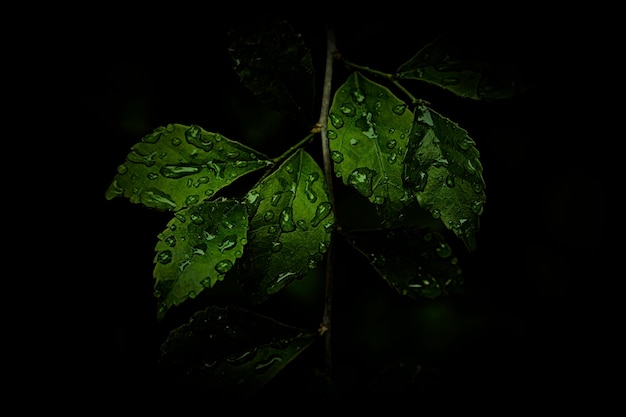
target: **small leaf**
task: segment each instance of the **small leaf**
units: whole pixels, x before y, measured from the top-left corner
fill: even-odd
[[[182,210],[169,222],[165,231],[160,234],[156,249],[154,276],[156,280],[154,294],[158,300],[158,317],[162,318],[170,308],[198,295],[206,288],[210,288],[223,278],[243,254],[248,228],[248,217],[245,205],[237,201],[222,199],[204,202],[187,209]]]
[[[133,203],[140,203],[148,207],[164,211],[176,211],[199,204],[203,200],[211,197],[220,190],[245,174],[267,167],[270,163],[266,156],[235,141],[230,140],[219,134],[208,132],[195,125],[188,126],[177,124],[170,124],[165,127],[156,128],[152,133],[143,137],[141,141],[133,146],[124,163],[118,167],[114,180],[106,192],[107,199],[123,196],[127,198]]]
[[[273,109],[296,119],[302,119],[309,124],[314,97],[314,72],[311,53],[300,36],[295,33],[288,22],[271,14],[264,16],[258,16],[252,21],[243,22],[229,32],[229,52],[235,64],[235,70],[239,75],[243,84],[248,88],[264,103]]]
[[[296,152],[272,173],[260,181],[247,195],[245,200],[251,217],[247,255],[241,268],[240,285],[257,302],[263,302],[269,295],[277,292],[295,280],[303,277],[321,261],[330,243],[331,234],[334,224],[334,214],[323,172],[319,166],[308,153],[300,149]]]
[[[405,191],[402,179],[403,164],[413,120],[413,114],[404,102],[397,98],[386,88],[368,79],[355,71],[336,92],[329,114],[328,125],[329,142],[336,175],[342,178],[343,183],[354,188],[371,202],[379,206],[386,206],[384,211],[387,215],[386,221],[391,221],[392,213],[398,213],[411,196]]]
[[[161,346],[160,369],[168,375],[182,382],[199,384],[207,388],[207,395],[219,393],[251,393],[262,387],[316,340],[317,333],[289,326],[262,315],[234,306],[219,307],[213,306],[194,314],[189,322],[171,331],[167,339]]]
[[[467,131],[424,105],[418,105],[404,164],[404,178],[406,186],[415,193],[418,203],[462,239],[470,251],[475,250],[475,234],[479,228],[479,219],[486,201],[484,180],[482,176],[482,166],[479,160],[479,153],[475,146],[475,142],[469,137]]]
[[[421,80],[441,87],[459,96],[476,100],[510,99],[519,92],[523,92],[524,88],[517,85],[519,81],[512,67],[487,63],[468,52],[473,46],[464,44],[459,41],[455,42],[447,36],[440,36],[432,42],[423,47],[419,52],[408,61],[399,67],[396,75],[398,79],[410,79]]]
[[[453,255],[451,247],[445,242],[443,235],[430,229],[423,229],[412,227],[374,231],[353,231],[347,235],[352,245],[368,259],[370,263],[376,270],[389,284],[401,294],[415,299],[420,298],[432,299],[445,295],[459,293],[462,289],[463,279],[461,270],[458,264],[458,259]]]

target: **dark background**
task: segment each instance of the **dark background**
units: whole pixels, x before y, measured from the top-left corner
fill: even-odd
[[[554,31],[554,16],[541,16],[522,10],[482,13],[479,9],[447,16],[442,10],[341,12],[285,10],[284,15],[311,46],[321,83],[324,54],[324,20],[335,22],[338,49],[351,61],[390,73],[439,32],[450,32],[484,46],[487,56],[516,65],[533,88],[514,102],[475,103],[423,86],[431,106],[466,129],[480,150],[488,196],[478,238],[478,249],[472,254],[453,241],[467,281],[467,295],[459,298],[411,304],[399,298],[352,252],[338,244],[335,306],[336,372],[348,395],[358,401],[363,382],[392,359],[412,356],[423,366],[415,401],[480,403],[494,397],[519,402],[560,401],[599,386],[601,367],[590,353],[603,336],[592,316],[608,266],[602,252],[606,237],[608,185],[598,179],[604,162],[593,135],[594,78],[580,67],[580,51],[589,49],[589,40],[572,25]],[[153,368],[159,347],[171,325],[198,306],[191,305],[165,325],[156,323],[151,270],[156,237],[170,217],[120,199],[105,201],[104,193],[132,145],[154,128],[169,123],[196,124],[275,156],[304,136],[306,129],[288,124],[272,125],[277,116],[261,107],[239,83],[227,51],[226,31],[229,25],[262,11],[231,10],[219,13],[194,10],[156,9],[143,12],[116,11],[86,12],[50,42],[43,35],[40,42],[54,58],[47,63],[55,93],[48,106],[55,111],[57,103],[71,101],[70,107],[61,107],[71,149],[80,155],[69,168],[80,174],[63,187],[76,201],[70,211],[82,213],[71,247],[71,262],[61,269],[62,278],[53,286],[70,300],[59,307],[52,338],[59,351],[51,381],[66,373],[75,392],[113,404],[124,398],[158,401],[165,391],[174,402],[187,396],[158,378]],[[315,297],[303,297],[301,291],[321,291],[309,276],[289,294],[276,300],[276,314],[291,325],[316,326],[321,317]],[[308,398],[308,383],[297,380],[299,371],[319,362],[320,349],[313,349],[275,382],[276,390],[298,398]],[[337,86],[348,72],[338,67],[333,85]],[[297,314],[282,314],[280,308],[295,309]],[[346,191],[346,205],[357,198]]]

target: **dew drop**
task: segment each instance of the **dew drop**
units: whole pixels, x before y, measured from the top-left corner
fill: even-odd
[[[307,178],[305,180],[305,184],[304,191],[306,196],[309,201],[313,203],[317,200],[317,196],[315,192],[312,190],[313,186],[313,183],[319,179],[319,174],[316,172],[312,172],[314,173],[309,174]]]
[[[353,90],[351,93],[351,98],[352,96],[353,101],[359,105],[361,105],[365,102],[366,98],[366,97],[362,91],[360,90]]]
[[[392,110],[395,114],[400,115],[404,114],[407,108],[407,105],[405,104],[398,104],[392,108]]]
[[[117,173],[121,175],[123,175],[127,173],[128,171],[128,167],[126,165],[122,164],[117,167]]]
[[[200,198],[198,195],[189,195],[185,200],[185,204],[188,206],[194,205],[194,204],[198,203],[198,202]]]
[[[223,274],[227,273],[233,266],[233,263],[229,260],[222,260],[215,265],[215,269],[218,273]]]
[[[156,129],[155,131],[151,133],[144,136],[141,140],[145,143],[150,143],[152,144],[157,142],[160,138],[164,130],[160,129]]]
[[[331,203],[326,201],[321,203],[317,206],[316,211],[314,216],[311,220],[311,224],[313,227],[317,227],[321,221],[328,217],[332,210],[332,206]]]
[[[394,139],[390,139],[386,144],[386,148],[388,149],[392,149],[396,147],[397,143],[398,142]]]
[[[159,171],[164,177],[172,179],[176,179],[195,174],[200,172],[201,168],[198,166],[174,165],[163,165]]]
[[[455,179],[453,174],[449,174],[446,178],[445,181],[446,185],[450,188],[453,188],[455,185]]]
[[[271,210],[267,210],[269,211],[266,211],[263,217],[265,221],[269,221],[273,219],[274,217],[274,212]]]
[[[208,135],[203,135],[201,128],[195,125],[191,125],[185,132],[185,138],[188,143],[197,147],[207,152],[211,151],[215,143],[210,139]]]
[[[332,130],[328,130],[327,132],[327,136],[329,140],[333,140],[337,138],[338,136],[336,132],[337,131]]]
[[[299,228],[303,231],[309,230],[308,229],[308,227],[305,221],[303,220],[298,220],[296,223]]]
[[[469,174],[474,175],[476,172],[476,168],[470,159],[466,159],[464,162],[464,165],[465,169]]]
[[[332,125],[337,129],[339,129],[343,127],[344,123],[343,118],[342,118],[334,113],[332,111],[329,115],[330,120]]]
[[[349,141],[349,143],[353,146],[357,145],[359,144],[359,140],[355,138],[351,138]]]
[[[344,115],[350,117],[354,117],[356,114],[356,107],[351,103],[347,103],[340,106],[339,109]]]
[[[182,142],[180,138],[176,137],[174,137],[173,139],[172,137],[171,144],[174,146],[179,146]]]
[[[169,236],[163,240],[169,247],[175,247],[176,245],[176,237],[174,236]]]
[[[472,139],[466,136],[465,136],[458,142],[458,146],[463,150],[467,150],[469,149],[476,144]]]
[[[334,162],[338,163],[341,163],[344,159],[344,158],[343,154],[339,151],[335,151],[337,150],[331,152],[331,158]]]
[[[204,278],[206,279],[201,280],[200,283],[203,287],[208,288],[212,287],[211,286],[211,280],[208,278]]]
[[[296,226],[293,220],[293,214],[292,207],[288,206],[280,213],[280,217],[279,222],[280,227],[283,232],[290,232],[295,230]]]
[[[437,254],[442,258],[446,258],[450,256],[452,254],[452,250],[450,246],[447,244],[443,242],[442,242],[437,246],[436,250]]]
[[[282,248],[282,243],[278,241],[274,241],[276,242],[272,242],[271,251],[271,252],[275,253],[279,252]]]
[[[172,261],[173,257],[172,251],[170,250],[165,250],[160,252],[157,256],[157,261],[162,264],[168,264]]]
[[[373,194],[372,185],[373,178],[376,172],[366,167],[360,167],[353,170],[349,175],[347,179],[347,184],[351,185],[355,188],[362,194],[367,197],[369,197]]]
[[[237,243],[237,236],[235,235],[228,235],[222,240],[221,244],[217,247],[219,251],[223,253],[225,250],[229,250],[235,247]]]

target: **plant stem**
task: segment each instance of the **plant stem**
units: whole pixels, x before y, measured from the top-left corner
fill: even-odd
[[[327,28],[327,52],[323,90],[320,116],[318,124],[320,130],[325,178],[329,192],[329,196],[333,209],[335,210],[333,186],[333,176],[332,161],[330,157],[329,142],[327,134],[327,122],[331,99],[333,66],[336,50],[336,46],[334,32],[331,28]],[[324,336],[325,348],[325,357],[326,375],[330,378],[332,374],[331,324],[331,313],[333,278],[332,258],[333,250],[333,238],[331,238],[331,244],[326,253],[324,304],[323,316],[320,331]]]

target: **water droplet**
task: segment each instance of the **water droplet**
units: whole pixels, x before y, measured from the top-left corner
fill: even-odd
[[[343,118],[342,118],[334,113],[332,111],[329,115],[330,120],[332,125],[336,128],[339,129],[343,127],[344,123]]]
[[[431,212],[431,214],[434,218],[439,219],[441,217],[441,213],[439,209],[432,209]]]
[[[229,250],[235,247],[237,242],[237,236],[235,235],[229,235],[225,237],[224,238],[219,246],[218,244],[218,250],[223,253],[225,250]]]
[[[455,178],[453,174],[448,174],[445,180],[446,185],[450,188],[453,188],[455,185]]]
[[[154,290],[153,295],[156,298],[160,298],[162,294],[161,291],[157,290]]]
[[[390,139],[386,144],[386,148],[388,149],[392,149],[397,145],[397,141],[394,139]]]
[[[127,157],[128,161],[139,164],[143,164],[148,167],[154,166],[155,162],[156,153],[155,152],[148,154],[142,154],[138,148],[134,148]]]
[[[200,215],[196,213],[194,213],[190,215],[190,218],[193,223],[196,224],[200,225],[204,223],[204,218]]]
[[[339,151],[335,151],[337,150],[331,152],[331,158],[334,162],[338,163],[341,163],[344,159],[344,158],[343,154]]]
[[[303,220],[298,220],[296,223],[299,228],[303,231],[309,230],[308,229],[308,227],[305,221]]]
[[[484,204],[483,201],[482,201],[477,200],[472,202],[471,207],[472,212],[479,215],[482,214]]]
[[[288,205],[280,214],[279,224],[283,232],[290,232],[295,230],[296,226],[293,220],[293,214],[292,207]]]
[[[354,102],[355,102],[359,105],[361,105],[365,102],[366,98],[365,94],[360,90],[354,90],[351,92],[351,96]]]
[[[218,273],[223,274],[227,273],[233,266],[233,263],[229,260],[222,260],[215,265],[215,269]]]
[[[197,295],[195,291],[192,290],[188,292],[188,296],[190,299],[194,299]]]
[[[444,242],[442,242],[437,246],[436,250],[437,254],[442,258],[446,258],[450,256],[452,254],[452,250],[450,246]]]
[[[344,115],[350,117],[354,117],[356,114],[356,107],[351,103],[347,103],[340,106],[339,109]]]
[[[185,132],[185,138],[188,143],[197,147],[205,151],[206,152],[210,152],[214,145],[214,143],[208,135],[203,135],[201,128],[195,125],[191,125]]]
[[[145,143],[150,143],[152,144],[157,142],[160,138],[163,133],[163,129],[155,129],[155,131],[151,133],[144,136],[141,140]]]
[[[230,151],[226,153],[226,156],[230,159],[235,159],[241,154],[237,151]]]
[[[157,180],[155,179],[159,178],[158,174],[154,173],[155,172],[150,172],[147,174],[147,178],[150,180]]]
[[[349,175],[347,179],[347,184],[351,185],[355,188],[362,194],[367,197],[371,196],[373,192],[372,188],[372,184],[373,178],[376,172],[366,167],[360,167],[353,170]]]
[[[458,140],[458,145],[461,149],[466,150],[477,144],[472,139],[466,136],[459,141]]]
[[[307,178],[305,180],[305,185],[304,189],[305,195],[306,195],[308,200],[313,203],[317,200],[317,196],[315,192],[312,190],[313,184],[313,183],[319,179],[319,174],[316,172],[312,172],[314,173],[309,174]]]
[[[171,250],[165,250],[160,252],[157,256],[157,261],[162,264],[168,264],[172,261],[173,257],[173,255]]]
[[[165,238],[164,241],[167,245],[171,247],[175,247],[176,245],[176,237],[174,236],[169,236]]]
[[[190,195],[185,199],[185,203],[188,207],[189,206],[196,204],[200,199],[201,198],[197,195]]]
[[[172,137],[171,144],[174,146],[179,146],[182,142],[181,138],[175,137],[173,139]]]
[[[142,192],[140,196],[140,200],[142,204],[149,207],[153,207],[162,210],[171,210],[176,208],[178,206],[176,204],[169,195],[157,189],[147,189]]]
[[[349,141],[349,143],[353,146],[357,145],[359,144],[359,140],[355,138],[351,138]]]
[[[464,161],[464,165],[465,169],[469,174],[474,175],[476,172],[476,168],[473,163],[471,159],[467,159]]]
[[[266,360],[258,362],[254,367],[254,371],[259,374],[264,373],[270,370],[270,369],[274,364],[282,361],[281,357],[277,355],[272,355],[274,356],[271,356]]]
[[[336,132],[337,131],[332,130],[328,130],[327,132],[327,136],[329,140],[333,140],[337,138],[338,136]]]
[[[404,114],[407,108],[407,105],[405,104],[398,104],[392,108],[392,110],[395,114],[400,115]]]
[[[210,278],[204,278],[204,279],[200,281],[200,283],[203,287],[208,288],[212,287],[211,286],[211,282]]]
[[[176,179],[195,174],[201,171],[201,167],[197,166],[181,165],[163,165],[159,171],[164,177],[172,179]]]
[[[313,227],[317,227],[319,223],[327,217],[328,217],[332,210],[332,206],[331,203],[326,201],[319,204],[317,208],[316,207],[316,212],[314,216],[311,220],[311,224]]]
[[[117,173],[121,175],[123,175],[127,173],[128,171],[128,167],[126,165],[122,164],[117,167]]]
[[[278,241],[274,241],[276,242],[272,242],[271,251],[271,252],[275,253],[280,251],[282,248],[282,243]]]
[[[277,192],[271,197],[270,204],[275,207],[278,203],[280,200],[282,196],[282,192]]]
[[[266,211],[263,217],[265,221],[269,221],[273,219],[274,216],[274,212],[270,210],[269,210],[267,211]]]

